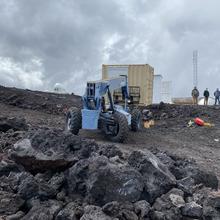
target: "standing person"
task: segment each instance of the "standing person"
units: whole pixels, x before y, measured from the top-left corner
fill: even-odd
[[[220,103],[220,92],[218,88],[217,88],[215,92],[214,91],[215,101],[215,106],[217,103],[217,101],[219,105]]]
[[[192,91],[193,104],[198,104],[199,91],[198,90],[196,87],[196,85]]]
[[[204,94],[204,105],[208,105],[208,101],[210,93],[209,95],[209,92],[207,87],[206,90],[205,89],[203,96]]]

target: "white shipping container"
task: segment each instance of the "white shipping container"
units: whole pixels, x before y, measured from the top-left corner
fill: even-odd
[[[162,101],[165,103],[172,103],[172,93],[171,95],[172,91],[172,82],[170,81],[162,81]]]
[[[162,100],[162,79],[163,79],[162,75],[154,75],[153,86],[153,104],[157,104],[161,102]]]

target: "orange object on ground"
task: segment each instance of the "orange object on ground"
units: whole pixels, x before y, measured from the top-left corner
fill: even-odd
[[[151,126],[155,125],[155,124],[154,120],[149,120],[151,121],[144,121],[144,127],[146,128],[150,128]]]
[[[197,118],[194,119],[194,121],[197,125],[201,126],[205,126],[203,125],[205,124],[203,120],[197,117]]]

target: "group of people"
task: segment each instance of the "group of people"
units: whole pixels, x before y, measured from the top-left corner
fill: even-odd
[[[192,91],[193,104],[198,104],[199,90],[198,91],[197,87],[194,87]],[[219,91],[218,87],[214,93],[215,101],[215,105],[220,104],[220,89]],[[203,94],[204,98],[204,105],[208,105],[208,101],[210,94],[208,90],[208,88],[206,88]]]

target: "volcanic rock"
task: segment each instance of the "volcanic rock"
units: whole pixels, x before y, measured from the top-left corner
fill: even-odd
[[[61,210],[60,211],[56,217],[56,219],[54,220],[78,220],[83,214],[83,208],[78,204],[74,202],[70,202],[72,203],[69,203]]]
[[[18,188],[18,192],[21,197],[25,200],[31,199],[32,198],[38,195],[39,190],[39,186],[37,182],[32,175],[30,175],[22,181]]]
[[[194,188],[195,184],[195,180],[191,177],[186,177],[180,180],[177,180],[177,187],[182,190],[183,190],[186,195],[192,195],[195,189]]]
[[[47,201],[41,202],[39,201],[35,202],[34,206],[30,209],[28,213],[21,219],[24,220],[34,220],[36,219],[41,220],[45,220],[45,219],[49,220],[53,220],[61,209],[62,207],[62,203],[59,202],[54,200],[49,200]]]
[[[109,159],[103,156],[99,156],[97,157],[92,157],[87,160],[80,161],[71,168],[69,169],[68,184],[71,192],[79,192],[83,190],[88,196],[89,201],[94,204],[101,205],[101,206],[109,202],[114,201],[127,201],[134,202],[138,201],[140,197],[143,190],[143,180],[141,174],[133,168],[126,165],[121,165],[115,164],[109,161]]]
[[[121,209],[123,210],[120,210],[118,217],[118,219],[125,220],[138,220],[138,217],[135,213],[135,212],[125,209]]]
[[[26,214],[22,211],[18,211],[17,213],[10,215],[6,217],[6,220],[19,220]]]
[[[14,117],[10,118],[4,117],[0,117],[0,131],[5,132],[11,129],[15,130],[13,131],[18,131],[27,130],[28,128],[28,127],[24,118],[16,118]]]
[[[207,200],[207,199],[212,191],[211,189],[206,187],[201,187],[203,188],[196,189],[193,194],[192,197],[193,201],[194,201],[198,204],[202,206],[203,206],[204,201]]]
[[[202,183],[204,186],[212,188],[216,190],[218,189],[218,179],[216,175],[214,173],[206,171],[200,169],[197,164],[196,165],[194,161],[190,161],[185,159],[178,159],[175,164],[175,166],[173,166],[171,172],[173,173],[177,180],[188,178],[188,183],[186,185],[192,184],[192,180],[189,179],[189,178],[193,179],[194,183],[194,184],[198,184]]]
[[[117,156],[120,158],[124,157],[123,156],[123,153],[122,152],[117,146],[113,145],[109,145],[105,144],[106,145],[102,145],[99,150],[99,154],[102,155],[107,156],[105,157],[111,158]]]
[[[28,133],[28,137],[19,141],[14,145],[14,149],[11,153],[11,157],[16,163],[21,164],[25,167],[25,169],[33,173],[44,172],[49,170],[53,170],[57,171],[66,169],[72,165],[80,159],[89,157],[93,151],[95,151],[98,145],[92,141],[84,141],[78,137],[71,134],[63,132],[59,130],[50,130],[40,129],[42,130],[35,131]]]
[[[119,202],[115,201],[114,201],[107,203],[102,207],[102,211],[108,215],[112,217],[116,217],[119,213],[120,209],[120,206]]]
[[[100,207],[91,205],[85,207],[83,216],[79,219],[82,220],[112,220],[112,218],[111,217],[106,215],[102,210]]]
[[[0,156],[0,177],[4,175],[7,176],[11,173],[9,172],[20,172],[20,170],[19,166],[15,163],[14,162],[14,161],[9,160],[5,155],[5,158],[3,154],[1,159],[1,153]]]
[[[184,207],[182,207],[182,215],[194,218],[199,218],[201,217],[203,212],[202,208],[203,207],[194,202],[189,202],[191,203],[186,203]]]
[[[6,132],[0,132],[0,153],[7,154],[8,150],[12,149],[15,143],[20,140],[25,136],[25,131],[15,131],[11,129]]]
[[[162,212],[158,211],[151,211],[150,214],[150,219],[157,220],[162,220],[166,219],[166,214]],[[172,217],[170,220],[174,220]]]
[[[128,163],[136,169],[142,174],[144,181],[144,185],[145,185],[143,198],[149,202],[152,203],[156,198],[169,191],[176,184],[176,180],[175,178],[164,164],[154,155],[151,152],[147,151],[143,152],[139,151],[134,151],[130,156],[128,159]]]
[[[18,195],[8,192],[4,191],[0,191],[0,214],[4,215],[8,215],[15,214],[24,203],[24,200]]]
[[[65,178],[64,173],[56,173],[48,182],[48,183],[53,189],[58,190],[61,188],[65,181]]]
[[[8,177],[4,176],[3,176],[1,177],[0,178],[0,191],[5,191],[13,193],[13,190],[11,188],[9,180],[8,182]]]
[[[147,201],[143,200],[139,201],[134,204],[135,213],[139,216],[140,219],[143,218],[147,217],[151,207],[150,206],[150,205]]]
[[[156,199],[155,203],[153,205],[153,209],[151,213],[151,216],[154,220],[154,218],[152,216],[157,216],[155,219],[160,219],[160,217],[159,216],[162,215],[164,219],[170,219],[174,220],[177,219],[181,219],[181,212],[180,208],[185,205],[185,202],[183,198],[184,193],[181,190],[174,188],[167,193]]]
[[[34,198],[38,198],[42,200],[45,200],[55,198],[59,191],[65,180],[64,178],[64,174],[56,174],[49,179],[48,180],[46,176],[44,180],[43,177],[39,177],[39,175],[33,176],[30,174],[23,175],[25,174],[19,174],[22,175],[22,181],[20,180],[17,181],[17,185],[18,185],[17,189],[18,193],[24,200],[28,200]],[[17,178],[21,179],[21,176]]]
[[[219,190],[218,192],[210,193],[207,199],[206,198],[203,204],[203,213],[204,219],[220,219],[220,195]]]
[[[168,169],[170,169],[174,166],[175,162],[170,156],[163,152],[159,152],[156,154],[156,158],[157,156],[161,162],[165,165],[166,165]]]

